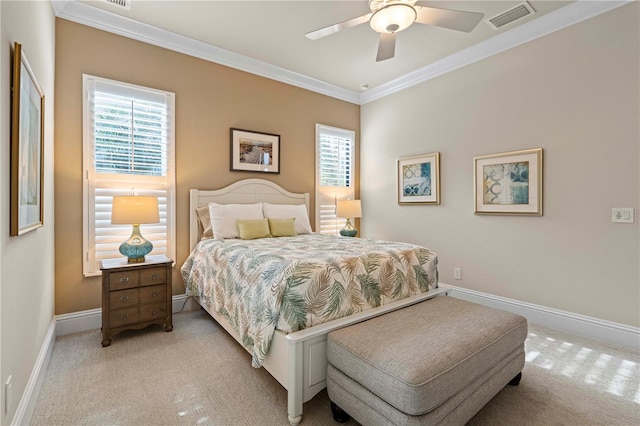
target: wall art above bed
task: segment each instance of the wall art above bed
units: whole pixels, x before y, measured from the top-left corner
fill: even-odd
[[[280,174],[280,135],[258,132],[247,130],[232,128],[230,129],[231,151],[231,171],[244,171]]]
[[[475,214],[483,214],[542,215],[542,181],[543,171],[542,167],[543,153],[542,148],[524,150],[479,156],[474,158]]]
[[[404,204],[416,203],[427,204],[440,204],[440,183],[439,160],[439,152],[404,158],[397,160],[398,198],[398,204]]]

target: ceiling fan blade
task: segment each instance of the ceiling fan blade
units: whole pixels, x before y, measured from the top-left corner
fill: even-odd
[[[394,57],[395,51],[396,33],[380,33],[380,38],[376,60],[378,62],[386,60]]]
[[[415,7],[417,14],[416,22],[429,25],[433,25],[455,30],[466,32],[471,32],[484,17],[484,13],[453,10],[443,9],[416,5]]]
[[[306,37],[312,40],[316,40],[323,37],[333,34],[342,30],[346,29],[368,22],[373,14],[374,13],[369,13],[364,15],[345,21],[332,25],[310,32],[305,34]]]

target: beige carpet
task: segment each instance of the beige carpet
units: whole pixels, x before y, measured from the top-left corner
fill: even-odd
[[[265,370],[251,368],[249,355],[202,310],[174,314],[174,332],[166,333],[156,326],[139,331],[128,331],[116,336],[110,347],[102,348],[99,330],[58,337],[51,360],[32,419],[34,425],[287,425],[286,392]],[[530,335],[526,342],[527,360],[521,384],[516,387],[507,386],[470,421],[469,425],[640,425],[640,355],[631,351],[530,324]],[[304,405],[303,425],[336,425],[332,418],[327,395],[325,390]]]

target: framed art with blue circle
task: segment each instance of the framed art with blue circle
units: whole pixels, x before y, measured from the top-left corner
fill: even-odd
[[[530,149],[479,156],[474,158],[475,214],[502,214],[542,216],[542,173],[543,152],[542,148]]]
[[[439,162],[440,156],[438,152],[397,159],[398,204],[410,204],[414,203],[427,204],[440,204],[440,177]]]

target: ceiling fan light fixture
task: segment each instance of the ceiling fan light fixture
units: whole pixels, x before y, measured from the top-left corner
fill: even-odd
[[[403,30],[407,28],[416,20],[417,16],[416,10],[411,5],[402,3],[391,3],[375,11],[370,20],[370,25],[373,30],[380,33],[395,33]]]

